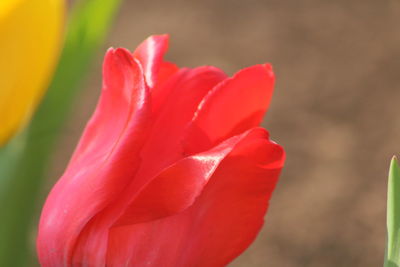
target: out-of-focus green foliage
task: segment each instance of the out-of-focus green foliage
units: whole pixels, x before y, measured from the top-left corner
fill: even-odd
[[[56,72],[49,90],[35,114],[29,126],[24,132],[17,136],[0,151],[0,262],[0,266],[14,267],[27,266],[27,257],[31,251],[29,244],[33,244],[32,227],[33,219],[38,210],[38,197],[43,181],[45,171],[59,133],[64,123],[69,110],[91,63],[98,49],[103,42],[108,29],[121,1],[122,0],[86,0],[78,2],[71,13],[64,48]]]
[[[385,256],[385,267],[400,267],[400,169],[396,157],[393,157],[390,167],[389,174],[388,184],[387,203],[387,242]]]

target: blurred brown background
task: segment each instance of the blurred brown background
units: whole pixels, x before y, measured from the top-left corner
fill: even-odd
[[[253,266],[260,267],[324,266],[328,267],[349,266],[382,266],[385,239],[386,176],[391,156],[400,152],[400,118],[398,113],[400,100],[400,0],[343,0],[339,1],[309,0],[302,1],[264,0],[235,1],[221,0],[186,1],[182,0],[126,0],[108,39],[107,46],[122,46],[132,49],[149,35],[157,33],[171,33],[170,49],[167,59],[176,62],[181,66],[216,65],[231,74],[241,68],[263,62],[271,62],[278,77],[273,101],[264,123],[274,140],[286,147],[287,162],[271,204],[263,230],[254,244],[230,266],[235,267]],[[64,169],[82,130],[96,103],[101,88],[101,61],[94,67],[64,133],[51,174],[52,179],[58,178]]]

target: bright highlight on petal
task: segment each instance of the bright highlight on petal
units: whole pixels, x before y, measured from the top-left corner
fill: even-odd
[[[64,15],[64,1],[60,0],[1,0],[0,5],[0,147],[28,121],[46,89],[51,77],[61,45],[61,37]]]

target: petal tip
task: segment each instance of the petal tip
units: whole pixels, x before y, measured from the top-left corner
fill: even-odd
[[[266,63],[262,65],[269,76],[273,77],[273,79],[275,75],[273,69],[272,65],[270,63]]]

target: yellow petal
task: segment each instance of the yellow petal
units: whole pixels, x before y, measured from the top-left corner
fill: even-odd
[[[60,49],[64,18],[64,0],[0,0],[0,147],[29,120],[36,106],[47,88],[54,70]]]

